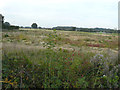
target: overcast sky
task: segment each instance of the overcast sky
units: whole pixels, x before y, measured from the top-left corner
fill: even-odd
[[[63,26],[68,26],[85,27],[92,28],[96,27],[109,28],[117,28],[118,24],[118,1],[120,0],[0,0],[0,13],[4,15],[5,17],[5,21],[11,22],[10,23],[10,24],[22,26],[31,26],[31,24],[35,22],[36,23],[40,26],[42,27],[46,27]]]

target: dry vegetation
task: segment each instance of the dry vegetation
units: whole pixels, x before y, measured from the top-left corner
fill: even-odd
[[[2,35],[3,39],[2,38],[3,48],[3,81],[4,79],[3,86],[5,88],[15,87],[28,88],[32,88],[36,87],[43,88],[57,88],[61,87],[66,88],[72,88],[70,87],[77,88],[88,88],[86,87],[95,88],[103,88],[120,87],[119,71],[118,68],[120,68],[120,63],[118,60],[118,35],[113,33],[112,34],[98,33],[77,32],[73,31],[58,31],[44,30],[40,29],[42,30],[24,30],[8,31],[4,31]]]

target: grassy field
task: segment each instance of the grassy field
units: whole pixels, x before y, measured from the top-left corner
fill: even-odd
[[[90,33],[86,32],[68,31],[45,30],[41,29],[35,30],[33,29],[19,29],[21,30],[9,31],[3,31],[2,38],[3,49],[2,47],[3,55],[2,53],[3,61],[3,87],[6,88],[36,88],[34,87],[41,88],[116,88],[120,87],[120,61],[118,61],[118,35],[114,33],[108,34],[110,33]]]

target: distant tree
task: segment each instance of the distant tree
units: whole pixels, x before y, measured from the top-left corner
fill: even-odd
[[[9,22],[5,22],[4,24],[3,22],[3,28],[5,29],[9,29],[10,27],[10,23]]]
[[[10,28],[11,30],[15,29],[19,29],[19,26],[17,26],[11,25]]]
[[[9,22],[5,22],[4,24],[5,26],[10,27],[10,23]]]
[[[20,28],[25,28],[22,26],[20,26]]]
[[[37,24],[35,23],[34,23],[30,26],[33,28],[37,28]]]
[[[41,27],[38,28],[41,29]]]

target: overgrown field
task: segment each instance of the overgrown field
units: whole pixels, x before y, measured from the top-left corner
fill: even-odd
[[[2,37],[3,37],[2,41],[3,45],[2,52],[2,64],[3,68],[2,75],[3,88],[57,88],[116,88],[120,87],[120,61],[118,61],[118,35],[113,33],[109,34],[103,33],[91,33],[83,32],[71,31],[41,30],[18,30],[14,31],[3,31]]]

